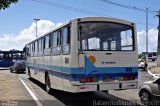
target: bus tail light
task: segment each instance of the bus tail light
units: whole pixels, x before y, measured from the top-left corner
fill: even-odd
[[[124,81],[124,77],[119,77],[119,81]]]
[[[113,78],[111,77],[105,77],[103,81],[105,82],[109,82],[113,81]]]
[[[124,77],[125,82],[127,80],[129,80],[129,77]]]
[[[130,80],[135,80],[135,77],[134,76],[130,76]]]
[[[135,80],[135,77],[133,76],[127,76],[123,77],[119,77],[119,81],[124,81],[131,80]]]
[[[94,82],[98,82],[98,78],[81,78],[80,81],[80,83],[87,83]]]

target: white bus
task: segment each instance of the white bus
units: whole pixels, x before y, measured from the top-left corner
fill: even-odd
[[[151,52],[145,53],[147,52],[142,52],[142,54],[144,57],[148,59],[148,61],[156,61],[158,56],[157,57],[157,52]]]
[[[47,92],[51,92],[51,88],[74,93],[82,92],[97,91],[105,91],[117,89],[136,89],[138,85],[138,66],[137,39],[135,25],[134,23],[127,21],[118,19],[103,17],[86,17],[84,18],[80,18],[74,19],[47,33],[43,36],[29,43],[25,46],[26,56],[26,70],[30,78],[33,78],[45,84]]]

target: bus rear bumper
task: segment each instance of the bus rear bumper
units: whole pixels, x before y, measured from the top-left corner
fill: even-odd
[[[100,91],[101,90],[117,90],[120,89],[118,90],[123,89],[137,89],[138,87],[138,82],[125,82],[121,83],[122,82],[118,83],[106,84],[99,84]]]
[[[78,87],[77,92],[82,92],[97,91],[112,90],[116,90],[131,89],[137,89],[138,87],[138,82],[137,81],[135,82],[126,82],[112,83],[107,83],[91,85],[90,84],[86,85],[76,86]]]

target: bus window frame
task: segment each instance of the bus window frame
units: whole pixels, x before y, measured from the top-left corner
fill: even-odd
[[[38,51],[38,56],[43,56],[43,37],[42,37],[38,39],[39,48]]]
[[[61,49],[62,55],[69,55],[70,53],[71,48],[70,50],[71,42],[71,26],[72,25],[68,24],[64,26],[63,25],[62,32],[62,36],[61,34],[62,38],[61,36],[62,41],[62,45],[61,43],[62,48]],[[64,35],[63,36],[64,32],[63,32],[66,27],[67,29],[67,44],[64,45],[63,43],[63,39]],[[63,48],[64,46],[68,46],[68,50],[66,54],[63,50]],[[68,30],[69,28],[69,32],[68,34]]]
[[[62,53],[62,29],[63,27],[60,28],[52,32],[51,36],[52,34],[52,55],[54,56],[63,54]],[[54,39],[53,41],[53,36],[54,34],[53,33],[57,33],[57,43],[55,47],[53,43]],[[60,49],[58,52],[58,47]],[[58,41],[58,39],[59,39],[59,40]]]
[[[51,54],[51,47],[49,47],[50,43],[49,45],[50,41],[50,34],[51,33],[47,34],[44,36],[45,40],[45,45],[44,52],[44,56],[50,56]]]
[[[134,23],[128,24],[115,22],[101,21],[87,21],[83,22],[78,22],[77,25],[77,30],[78,38],[78,42],[80,42],[79,46],[78,44],[78,49],[79,53],[83,53],[83,51],[104,51],[109,52],[107,51],[111,52],[109,51],[116,52],[132,52],[136,51],[136,47],[135,43],[136,45],[135,38],[136,36],[135,31],[135,27]],[[79,26],[80,23],[110,23],[122,25],[125,25],[130,27],[132,31],[132,43],[133,49],[131,50],[82,50],[82,41],[81,32],[79,28],[80,28],[80,24]]]

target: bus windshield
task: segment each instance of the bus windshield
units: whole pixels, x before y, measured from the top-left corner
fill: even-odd
[[[79,34],[79,49],[83,51],[132,51],[134,50],[134,46],[133,39],[134,38],[133,34],[133,27],[128,25],[115,23],[103,22],[82,22],[78,24]]]

